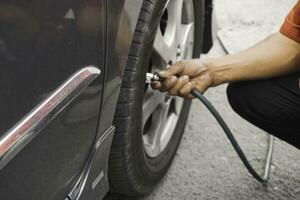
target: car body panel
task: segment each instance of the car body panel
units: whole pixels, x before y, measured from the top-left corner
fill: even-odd
[[[102,136],[95,144],[94,150],[91,154],[91,162],[87,164],[86,173],[87,175],[83,185],[82,190],[79,195],[75,198],[71,198],[69,199],[88,200],[101,200],[105,196],[109,189],[108,172],[108,166],[107,164],[109,156],[112,140],[115,129],[112,125]]]
[[[2,0],[0,4],[0,104],[0,142],[10,129],[56,89],[75,72],[88,65],[93,65],[101,70],[101,74],[89,85],[69,104],[62,108],[49,124],[29,143],[0,170],[0,199],[13,200],[25,199],[36,200],[44,199],[48,200],[65,199],[67,195],[70,200],[86,200],[101,199],[107,192],[109,188],[107,173],[107,162],[114,132],[113,121],[123,76],[138,17],[142,6],[143,0],[27,0]]]
[[[107,53],[107,58],[105,74],[105,89],[103,94],[103,98],[101,110],[102,110],[99,120],[101,125],[99,128],[98,132],[102,133],[113,123],[113,119],[115,112],[117,104],[120,89],[125,68],[127,64],[127,61],[130,48],[135,29],[142,4],[142,1],[124,0],[119,0],[117,1],[107,1],[107,47],[106,45]]]
[[[0,112],[1,116],[0,131],[1,140],[10,128],[26,115],[62,83],[78,70],[88,65],[94,65],[104,72],[105,60],[105,31],[106,13],[104,0],[81,0],[75,1],[45,0],[41,1],[37,0],[24,1],[20,0],[5,0],[0,2],[0,64],[1,68],[0,79]],[[0,171],[0,199],[12,200],[25,199],[64,199],[78,180],[92,149],[96,137],[104,80],[103,76],[99,76],[71,103],[62,109],[58,115],[21,151]]]
[[[91,154],[93,160],[89,169],[84,189],[79,199],[82,200],[87,200],[102,199],[109,189],[109,184],[107,171],[109,154],[114,132],[113,120],[117,103],[123,75],[127,62],[129,51],[140,11],[142,5],[142,1],[123,0],[121,1],[106,1],[107,14],[106,39],[106,63],[104,73],[105,74],[104,79],[103,94],[101,104],[101,110],[99,118],[99,122],[97,132],[97,141],[94,145],[95,155]],[[97,143],[101,141],[101,148]],[[102,140],[103,136],[107,138]]]

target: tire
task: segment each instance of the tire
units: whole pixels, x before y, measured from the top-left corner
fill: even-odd
[[[109,160],[109,178],[112,192],[130,196],[139,196],[147,194],[151,192],[167,171],[171,163],[179,145],[185,126],[190,107],[191,102],[186,100],[184,101],[175,130],[170,141],[163,152],[155,158],[150,158],[145,154],[143,142],[142,123],[142,110],[145,87],[145,75],[151,54],[152,47],[155,34],[160,22],[163,12],[167,0],[144,0],[140,13],[129,55],[127,65],[125,70],[114,121],[116,129]],[[201,52],[204,16],[204,6],[203,1],[194,0],[195,16],[195,33],[193,53],[193,57],[199,57]]]

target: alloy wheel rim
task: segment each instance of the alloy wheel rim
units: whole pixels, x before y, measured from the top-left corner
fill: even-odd
[[[148,72],[153,72],[156,70],[162,70],[167,68],[167,64],[174,63],[178,60],[193,58],[194,34],[194,7],[193,0],[169,0],[165,6],[162,18],[154,40],[153,49],[149,68]],[[143,130],[143,142],[146,155],[152,158],[159,156],[165,149],[168,145],[173,135],[183,106],[184,100],[179,97],[173,97],[166,93],[154,92],[149,85],[146,85],[143,106],[142,124]]]

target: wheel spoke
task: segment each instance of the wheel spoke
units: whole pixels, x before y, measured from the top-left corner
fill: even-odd
[[[179,29],[180,31],[180,35],[179,42],[181,51],[181,55],[180,59],[183,58],[188,58],[186,57],[190,56],[187,51],[193,48],[189,48],[193,46],[194,32],[194,23],[190,23],[188,24],[182,24]]]
[[[179,115],[181,111],[184,101],[184,99],[180,97],[175,97],[174,114],[175,113],[177,115]]]
[[[175,32],[176,44],[176,48],[177,48],[179,44],[178,40],[179,42],[181,39],[181,30],[180,30],[182,23],[182,12],[183,4],[183,0],[177,0],[172,2],[174,2],[174,4],[172,8],[171,7],[170,9],[170,13],[171,11],[174,16],[173,15],[174,21]],[[171,10],[172,9],[172,11]]]
[[[182,22],[182,14],[183,4],[183,0],[177,0],[176,3],[175,11],[176,11],[175,15],[177,16],[175,16],[176,20],[176,27],[180,27],[180,26]]]
[[[159,29],[158,28],[156,35],[153,46],[154,51],[163,59],[165,63],[168,63],[171,59],[172,61],[174,60],[176,55],[175,56],[175,51],[172,43],[167,43],[167,42],[162,34],[161,30]]]
[[[169,22],[168,25],[175,25],[174,27],[176,28],[177,25],[181,23],[182,16],[183,0],[170,0],[167,6],[167,10],[169,15],[168,22]]]
[[[166,132],[167,131],[171,134],[172,130],[170,130],[168,126],[168,121],[170,125],[170,120],[168,120],[168,111],[170,107],[171,101],[171,99],[169,99],[163,106],[161,113],[162,113],[160,118],[160,122],[158,125],[158,129],[156,129],[152,144],[153,144],[153,148],[155,152],[160,152],[163,147],[162,142],[163,138],[161,138],[165,135],[167,135]],[[173,120],[171,121],[176,123],[176,120]]]
[[[157,107],[158,105],[163,103],[165,96],[166,95],[159,92],[156,92],[149,88],[146,93],[144,102],[143,107],[143,112],[142,127],[144,127],[146,122]]]

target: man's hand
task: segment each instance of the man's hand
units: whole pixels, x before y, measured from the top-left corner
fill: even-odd
[[[159,72],[159,75],[166,81],[160,82],[156,81],[151,84],[153,89],[161,90],[159,91],[164,92],[168,92],[172,95],[176,96],[177,95],[186,98],[191,99],[194,97],[190,93],[192,89],[196,89],[201,92],[205,92],[209,87],[213,85],[213,81],[211,76],[209,62],[204,62],[199,59],[193,59],[191,60],[187,60],[179,61],[172,65],[164,71]]]
[[[156,82],[152,83],[152,87],[161,91],[167,91],[172,95],[178,95],[187,98],[193,98],[190,93],[193,88],[198,89],[201,93],[211,86],[216,86],[225,83],[263,79],[287,75],[295,72],[300,71],[299,65],[300,61],[300,44],[280,33],[275,33],[263,41],[248,49],[238,53],[204,61],[198,59],[181,61],[180,61],[158,74],[167,79],[162,83]]]

